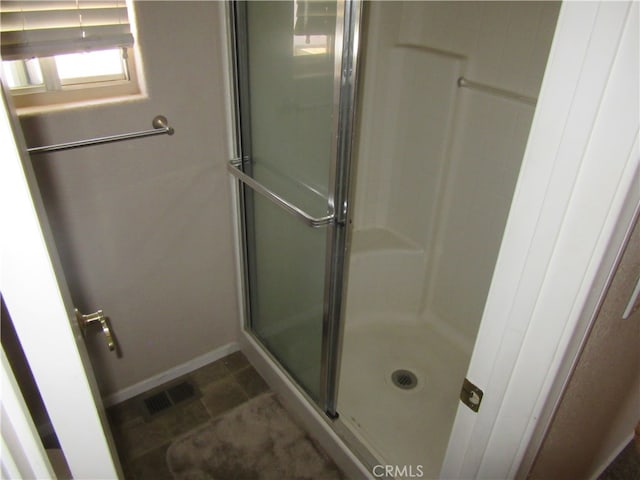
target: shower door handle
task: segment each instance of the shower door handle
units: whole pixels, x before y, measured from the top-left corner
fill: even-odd
[[[300,208],[289,202],[260,183],[245,173],[239,168],[242,163],[241,159],[235,159],[228,162],[228,169],[230,173],[240,181],[258,193],[259,193],[297,218],[310,227],[316,228],[328,225],[334,222],[335,218],[334,214],[321,217],[315,217],[309,214]]]

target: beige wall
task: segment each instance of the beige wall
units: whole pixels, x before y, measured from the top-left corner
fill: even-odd
[[[75,305],[86,313],[102,308],[109,317],[123,353],[121,359],[107,350],[104,338],[94,333],[87,342],[102,391],[106,396],[236,340],[238,320],[229,181],[225,168],[227,158],[221,11],[219,2],[135,2],[139,34],[149,94],[146,100],[26,117],[21,120],[28,145],[39,145],[150,128],[151,119],[157,114],[166,115],[176,135],[154,137],[33,157],[35,169]]]
[[[574,372],[569,382],[549,431],[530,474],[530,479],[570,479],[575,480],[591,478],[601,467],[606,466],[611,454],[631,435],[640,416],[640,310],[625,320],[621,318],[640,273],[640,228],[637,224],[599,312]]]

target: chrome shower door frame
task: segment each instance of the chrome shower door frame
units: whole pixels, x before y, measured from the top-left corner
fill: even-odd
[[[341,59],[336,55],[335,81],[339,87],[335,89],[337,98],[334,102],[334,158],[332,162],[330,199],[336,219],[328,230],[324,320],[321,383],[321,390],[324,394],[323,410],[332,418],[337,418],[337,395],[344,322],[345,269],[348,250],[349,216],[353,135],[356,116],[356,108],[358,77],[358,57],[360,41],[363,1],[358,0],[345,0],[343,10],[344,18],[338,18],[338,23],[342,22],[343,27],[340,38],[336,39],[336,52],[341,52]]]
[[[337,389],[342,335],[343,291],[347,233],[351,155],[357,81],[357,65],[362,5],[361,0],[338,0],[337,6],[335,45],[335,60],[333,72],[332,155],[330,163],[327,216],[315,221],[294,205],[274,193],[251,178],[251,143],[248,72],[248,43],[246,33],[246,4],[242,2],[232,2],[229,8],[233,75],[232,85],[234,118],[234,158],[229,164],[229,171],[238,181],[238,200],[241,246],[243,300],[245,311],[244,328],[256,341],[298,389],[312,403],[316,403],[269,351],[252,330],[251,286],[250,273],[253,267],[250,263],[253,233],[250,217],[251,202],[246,200],[249,192],[261,194],[302,221],[310,228],[326,228],[326,246],[321,349],[320,384],[320,395],[316,405],[331,418],[336,418]]]

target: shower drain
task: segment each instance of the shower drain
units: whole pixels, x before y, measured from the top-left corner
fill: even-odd
[[[391,374],[391,378],[395,386],[402,389],[411,389],[416,387],[418,382],[416,375],[412,372],[408,370],[400,369],[395,371]]]

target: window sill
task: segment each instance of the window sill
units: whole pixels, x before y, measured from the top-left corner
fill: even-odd
[[[58,104],[30,106],[26,107],[16,107],[15,110],[18,116],[32,116],[65,111],[80,110],[97,107],[140,102],[149,99],[148,95],[144,93],[137,93],[98,99],[92,99],[69,102]]]

